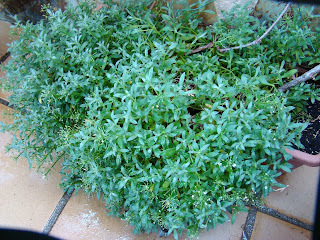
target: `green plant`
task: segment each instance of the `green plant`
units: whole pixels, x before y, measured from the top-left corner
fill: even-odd
[[[284,146],[289,147],[293,144],[300,146],[299,135],[306,125],[295,121],[291,116],[297,104],[310,97],[319,99],[319,90],[308,84],[301,85],[283,94],[276,89],[294,73],[290,70],[295,64],[303,61],[298,54],[286,54],[298,48],[304,56],[313,54],[309,48],[294,39],[296,25],[287,19],[282,22],[278,29],[286,29],[286,35],[281,35],[274,31],[259,45],[222,54],[214,49],[219,46],[250,42],[266,28],[243,10],[206,29],[197,27],[201,20],[173,14],[172,10],[165,6],[150,13],[144,5],[135,8],[113,5],[109,1],[108,6],[94,13],[92,4],[81,3],[79,7],[53,12],[48,9],[47,19],[37,24],[16,24],[21,31],[19,40],[13,43],[10,49],[12,59],[6,69],[7,75],[2,81],[2,87],[13,92],[10,100],[16,107],[14,124],[3,125],[3,130],[15,132],[13,142],[7,149],[15,149],[31,163],[37,164],[40,170],[47,161],[52,163],[47,172],[58,162],[62,165],[62,186],[66,189],[81,189],[90,194],[95,193],[102,198],[110,212],[126,220],[135,227],[134,233],[156,231],[159,227],[166,229],[176,237],[186,228],[190,236],[196,235],[200,229],[213,227],[228,220],[228,213],[234,223],[237,212],[246,211],[245,202],[258,199],[261,193],[265,196],[272,191],[272,187],[281,185],[274,179],[280,175],[279,170],[290,171],[289,156],[284,151]],[[190,54],[191,50],[214,40],[214,48],[197,54]],[[308,36],[318,50],[319,33],[308,29]],[[286,42],[280,49],[273,45],[273,41]],[[278,56],[284,52],[286,60]]]

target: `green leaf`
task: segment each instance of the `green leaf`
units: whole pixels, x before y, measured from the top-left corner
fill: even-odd
[[[179,82],[179,87],[182,88],[183,88],[183,84],[185,79],[185,73],[184,71],[180,77]]]
[[[236,219],[236,214],[235,211],[232,215],[231,219],[231,223],[234,224]]]
[[[171,182],[165,181],[162,186],[163,189],[167,189],[169,187],[170,183]]]
[[[163,151],[163,155],[169,157],[173,157],[171,156],[175,155],[176,151],[175,148],[169,148],[171,149],[167,149]]]
[[[204,10],[201,12],[204,12],[214,15],[218,14],[214,11],[210,10]]]
[[[175,240],[178,240],[178,232],[175,228],[173,231]]]
[[[297,69],[293,69],[288,71],[283,75],[282,74],[282,78],[286,78],[290,77],[299,71]]]
[[[286,172],[291,172],[291,168],[293,167],[291,164],[287,163],[286,164],[282,164],[278,167],[281,169],[285,171]]]

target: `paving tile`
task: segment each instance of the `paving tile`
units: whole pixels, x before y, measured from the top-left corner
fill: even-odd
[[[64,239],[73,240],[85,240],[89,239],[96,240],[134,240],[138,239],[145,240],[160,240],[165,238],[159,238],[158,234],[154,233],[149,235],[143,234],[140,236],[136,236],[132,233],[133,227],[128,225],[126,222],[116,217],[108,216],[103,202],[98,200],[94,197],[88,198],[85,194],[80,191],[76,196],[72,196],[51,232],[51,235]],[[241,213],[233,225],[229,222],[214,229],[207,231],[205,230],[201,232],[198,239],[206,240],[217,239],[240,239],[246,219],[247,213]],[[174,240],[172,235],[164,239],[169,240]],[[186,239],[186,235],[182,235],[181,239]]]
[[[7,43],[11,43],[12,41],[11,37],[9,33],[10,33],[10,25],[12,24],[2,21],[0,21],[0,57],[4,55],[7,51],[8,48]]]
[[[233,224],[232,225],[230,221],[222,225],[218,225],[216,229],[211,229],[208,231],[204,231],[200,234],[198,239],[203,240],[211,240],[215,239],[220,240],[240,240],[242,235],[248,213],[243,213],[243,212],[238,214],[235,223]]]
[[[313,234],[309,231],[288,223],[270,216],[259,212],[257,212],[253,233],[252,232],[251,240],[288,240],[286,239],[295,240],[310,240]]]
[[[317,191],[319,168],[314,168],[305,166],[301,166],[290,173],[286,173],[278,178],[278,182],[279,182],[289,186],[282,191],[273,192],[264,200],[266,206],[274,209],[290,217],[296,218],[306,223],[311,224],[314,222],[315,207],[317,194]]]
[[[7,100],[10,95],[12,94],[4,91],[3,92],[0,88],[0,97]]]
[[[46,178],[45,178],[33,169],[29,170],[29,165],[26,160],[21,159],[17,162],[14,161],[11,155],[5,152],[4,147],[11,141],[11,137],[10,133],[0,133],[0,184],[1,188],[0,195],[0,227],[20,228],[38,231],[42,231],[42,230],[62,195],[62,191],[59,189],[58,185],[60,181],[59,169],[53,169],[53,172]],[[0,113],[4,111],[7,107],[0,104]],[[1,115],[0,121],[8,122],[10,120],[4,119]]]

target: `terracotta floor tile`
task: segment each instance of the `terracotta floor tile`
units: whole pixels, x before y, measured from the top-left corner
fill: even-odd
[[[313,234],[309,231],[288,223],[270,216],[259,212],[257,212],[254,228],[251,238],[251,240],[310,240]]]
[[[240,240],[242,235],[248,213],[243,213],[243,212],[238,214],[235,223],[233,224],[232,225],[230,221],[222,225],[218,225],[216,229],[211,229],[208,231],[204,231],[200,234],[198,239],[201,240]]]
[[[282,191],[272,192],[265,200],[266,206],[267,206],[276,210],[291,217],[296,218],[304,222],[311,224],[314,222],[315,206],[316,201],[318,180],[319,168],[315,168],[303,166],[292,171],[292,173],[287,173],[282,176],[277,181],[289,186]]]
[[[10,141],[11,137],[10,133],[0,133],[0,184],[1,188],[0,195],[0,227],[6,227],[21,228],[39,231],[42,230],[62,195],[62,191],[59,189],[58,185],[60,181],[59,170],[54,168],[53,172],[48,176],[48,179],[44,178],[33,169],[29,170],[29,166],[26,160],[22,159],[16,163],[10,155],[5,153],[4,148]],[[0,112],[2,112],[6,107],[0,104]],[[1,115],[0,121],[4,120]]]
[[[145,234],[140,236],[136,236],[132,233],[133,227],[128,225],[125,221],[121,220],[117,217],[107,216],[103,202],[99,201],[94,197],[88,198],[84,193],[80,192],[76,196],[72,196],[58,220],[51,233],[54,236],[70,240],[85,240],[89,239],[94,240],[134,240],[138,239],[145,240],[149,239],[156,240],[162,240],[160,239],[170,240],[174,239],[172,235],[167,238],[159,238],[158,234],[154,233],[149,235]],[[243,230],[242,227],[246,220],[247,213],[241,213],[233,225],[229,222],[209,231],[202,231],[198,239],[204,240],[219,239],[236,239],[240,239]],[[185,234],[180,239],[186,239]]]
[[[9,33],[10,33],[10,25],[12,25],[8,23],[3,21],[0,21],[0,57],[4,55],[7,51],[8,47],[6,44],[9,43],[13,42],[12,41],[11,37]]]
[[[8,100],[8,98],[11,94],[12,93],[5,92],[1,90],[0,91],[0,97],[4,99]]]

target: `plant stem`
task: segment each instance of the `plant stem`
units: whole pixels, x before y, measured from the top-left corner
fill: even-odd
[[[190,54],[193,54],[204,50],[208,48],[211,48],[213,46],[213,42],[211,42],[208,44],[203,46],[196,49],[192,50]]]
[[[301,83],[314,78],[316,74],[320,72],[320,64],[310,70],[299,77],[287,83],[279,88],[279,91],[285,92],[288,89]]]

